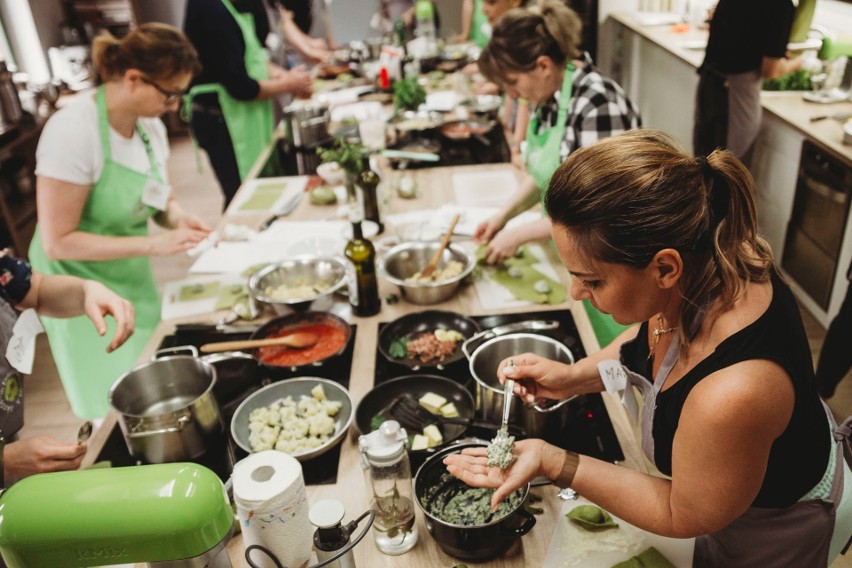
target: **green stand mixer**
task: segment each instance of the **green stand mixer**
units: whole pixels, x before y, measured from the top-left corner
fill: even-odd
[[[153,568],[231,568],[225,547],[234,532],[234,515],[222,482],[211,470],[193,463],[169,463],[133,467],[97,469],[40,474],[23,479],[0,495],[0,552],[9,568],[46,568],[83,567],[119,564],[146,563]]]

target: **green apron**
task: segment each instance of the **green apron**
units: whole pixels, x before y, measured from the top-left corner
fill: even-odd
[[[482,10],[482,0],[475,0],[474,5],[469,35],[470,40],[481,48],[485,48],[491,37],[491,26]]]
[[[540,118],[538,109],[529,122],[525,139],[527,144],[526,157],[527,168],[539,192],[542,205],[552,175],[561,163],[560,150],[565,131],[571,101],[573,76],[575,69],[574,63],[570,61],[566,66],[561,87],[556,125],[539,133]]]
[[[28,253],[32,267],[46,274],[65,274],[98,281],[132,303],[135,309],[135,333],[118,350],[108,354],[105,350],[115,334],[115,321],[107,317],[108,329],[103,337],[98,335],[92,322],[85,316],[63,319],[41,317],[49,339],[52,353],[73,412],[82,419],[104,417],[109,410],[108,391],[113,382],[137,363],[139,356],[160,319],[160,301],[149,257],[136,257],[102,261],[50,260],[45,253],[38,226]],[[143,204],[141,199],[148,180],[163,181],[147,134],[138,122],[135,128],[145,147],[151,168],[147,173],[138,172],[112,160],[104,86],[98,90],[96,99],[100,134],[104,161],[101,175],[91,189],[81,214],[78,231],[114,237],[148,236],[148,221],[158,210]]]
[[[216,92],[231,140],[235,155],[241,180],[245,180],[251,168],[264,148],[272,138],[274,127],[273,105],[271,100],[261,100],[243,101],[233,98],[219,82],[193,86],[186,98],[184,110],[191,109],[192,99],[196,95]],[[247,73],[253,80],[269,80],[268,55],[256,36],[253,15],[249,13],[239,13],[228,0],[221,0],[238,24],[242,33],[245,45],[244,61]]]
[[[542,205],[552,176],[561,163],[561,144],[564,136],[572,92],[572,84],[575,65],[570,61],[566,66],[560,93],[559,107],[555,126],[539,133],[540,118],[537,111],[530,121],[526,135],[527,147],[527,168],[539,192]],[[615,322],[611,316],[599,312],[587,301],[583,301],[584,306],[601,347],[606,346],[626,328]]]

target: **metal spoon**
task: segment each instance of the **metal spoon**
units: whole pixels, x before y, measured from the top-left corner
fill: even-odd
[[[93,423],[90,421],[85,421],[80,427],[77,434],[77,443],[80,444],[84,443],[88,440],[92,433],[93,429]]]
[[[510,414],[513,396],[513,390],[515,383],[515,381],[511,379],[507,379],[504,385],[503,402],[503,409],[501,422],[501,426],[497,435],[504,437],[508,436],[508,422]]]

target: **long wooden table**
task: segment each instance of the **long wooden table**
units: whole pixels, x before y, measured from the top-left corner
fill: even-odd
[[[424,307],[401,301],[393,305],[384,304],[379,314],[368,318],[352,318],[358,328],[349,383],[350,394],[356,404],[373,386],[377,332],[379,324],[419,310]],[[369,503],[364,480],[358,461],[357,435],[354,426],[342,443],[337,482],[332,485],[307,486],[307,492],[310,503],[330,497],[341,501],[346,509],[346,523],[368,509]],[[541,505],[545,511],[537,516],[537,525],[502,557],[488,562],[489,566],[505,567],[542,566],[562,502],[556,497],[556,488],[549,485],[533,489],[543,498]],[[413,568],[452,567],[460,562],[443,553],[427,531],[422,515],[418,512],[419,541],[415,548],[401,556],[388,556],[379,552],[369,534],[355,549],[356,562],[359,566],[373,568],[407,565]],[[384,211],[396,213],[440,206],[453,201],[452,174],[461,171],[484,171],[511,166],[493,164],[460,167],[411,170],[419,186],[419,197],[413,200],[405,200],[393,195]],[[603,392],[603,398],[625,457],[624,466],[647,470],[637,442],[635,431],[620,402]],[[583,307],[569,299],[565,304],[528,307],[528,312],[556,309],[570,309],[587,352],[592,353],[600,349]],[[474,316],[484,314],[473,286],[466,286],[450,301],[427,307],[453,311]],[[169,320],[159,324],[140,360],[148,360],[163,337],[173,332],[175,323],[179,321],[214,321],[216,314],[189,320]],[[84,467],[95,459],[116,423],[115,413],[110,413],[104,424],[93,437]],[[332,210],[328,207],[312,206],[305,197],[288,219],[297,220],[313,220],[327,218]],[[238,535],[227,545],[233,567],[246,567],[242,537]],[[221,223],[240,223],[256,228],[268,215],[246,216],[231,216],[226,213]],[[563,283],[568,284],[569,275],[556,258],[550,246],[546,250]],[[388,283],[380,280],[381,298],[396,290]],[[265,160],[265,156],[260,157],[254,173]],[[392,179],[402,174],[394,171],[387,175]],[[507,313],[519,310],[505,310],[498,313]]]

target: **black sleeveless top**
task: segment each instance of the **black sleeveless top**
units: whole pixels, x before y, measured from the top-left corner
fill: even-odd
[[[655,466],[663,473],[671,476],[672,443],[683,406],[693,387],[705,377],[721,369],[746,360],[764,359],[773,361],[786,371],[793,383],[795,395],[794,409],[788,426],[772,445],[764,480],[752,507],[782,508],[792,505],[819,482],[827,467],[830,450],[830,438],[827,418],[817,394],[811,353],[797,304],[788,286],[774,273],[772,279],[773,296],[769,307],[756,321],[725,340],[710,354],[676,383],[658,394],[653,429]],[[641,326],[637,339],[623,345],[621,353],[622,364],[652,382],[652,362],[648,360],[649,347],[646,340],[649,325],[646,321]]]

